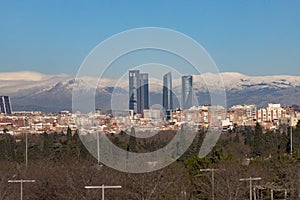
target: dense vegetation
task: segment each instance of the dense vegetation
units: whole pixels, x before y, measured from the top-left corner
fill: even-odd
[[[253,184],[258,185],[271,185],[277,188],[288,189],[288,199],[300,199],[300,123],[293,131],[293,154],[290,155],[289,127],[273,131],[264,131],[258,123],[255,127],[238,127],[230,132],[223,132],[217,144],[208,156],[204,158],[199,158],[198,153],[205,134],[205,129],[200,130],[187,152],[171,165],[159,171],[142,174],[132,174],[122,173],[104,166],[100,167],[95,159],[90,155],[81,142],[77,132],[72,134],[70,129],[65,133],[45,133],[41,135],[28,135],[29,146],[28,151],[29,165],[25,167],[25,135],[13,136],[6,134],[0,136],[0,200],[19,199],[19,185],[6,182],[10,179],[35,179],[37,183],[29,183],[24,185],[24,200],[29,199],[48,200],[53,199],[101,199],[101,191],[84,189],[84,185],[122,185],[122,189],[106,190],[105,195],[107,199],[190,199],[211,199],[211,174],[207,172],[200,172],[200,168],[214,168],[223,169],[215,172],[215,199],[234,199],[238,200],[247,198],[249,194],[248,189],[248,183],[239,181],[240,178],[260,176],[262,180]],[[124,149],[135,152],[143,152],[152,151],[165,145],[174,137],[175,132],[163,132],[149,140],[136,138],[123,133],[119,135],[108,135],[112,142]],[[269,190],[264,190],[265,199],[270,198]],[[281,192],[275,193],[275,199],[283,198]]]

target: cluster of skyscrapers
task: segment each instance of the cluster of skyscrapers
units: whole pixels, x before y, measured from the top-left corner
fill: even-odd
[[[148,73],[142,73],[138,70],[129,70],[129,109],[134,111],[135,114],[142,114],[144,109],[149,109],[149,83]],[[167,116],[169,115],[170,111],[174,110],[173,104],[174,104],[173,98],[172,77],[171,72],[167,72],[163,77],[163,95],[162,104],[164,109]],[[181,107],[183,109],[188,109],[193,106],[193,78],[190,74],[186,76],[182,76]]]
[[[9,96],[0,96],[0,113],[7,114],[12,114],[12,109],[11,105],[10,98]]]

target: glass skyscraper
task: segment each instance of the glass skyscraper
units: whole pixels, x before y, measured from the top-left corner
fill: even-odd
[[[169,72],[163,76],[163,108],[164,108],[166,113],[172,110],[173,110],[173,106],[172,85],[172,76],[171,72]]]
[[[148,77],[148,73],[140,73],[140,100],[138,113],[142,113],[144,109],[149,109],[149,90]]]
[[[148,109],[149,107],[149,93],[148,74],[146,73],[142,73],[141,74],[139,70],[130,70],[129,73],[129,109],[134,111],[134,113],[136,113],[141,114],[144,109]]]
[[[9,96],[0,96],[0,113],[8,114],[12,114],[12,109],[10,100]]]
[[[129,109],[134,111],[134,113],[138,113],[138,103],[140,100],[140,95],[139,91],[140,85],[140,77],[139,79],[140,74],[139,70],[130,70],[129,73]]]
[[[186,75],[188,76],[182,76],[182,105],[182,109],[188,109],[193,106],[193,77],[190,75]]]

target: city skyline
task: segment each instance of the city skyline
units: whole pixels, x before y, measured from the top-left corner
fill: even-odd
[[[66,75],[49,75],[26,72],[20,72],[18,73],[0,73],[1,95],[11,96],[11,100],[13,105],[13,109],[18,111],[27,110],[35,110],[49,112],[57,112],[61,110],[72,110],[72,105],[70,101],[73,85],[74,77]],[[295,104],[300,106],[298,88],[300,88],[300,76],[248,76],[237,73],[221,73],[223,79],[226,91],[227,99],[227,105],[230,106],[238,104],[255,104],[259,107],[265,107],[268,102],[275,103],[280,103],[285,106],[290,106]],[[119,81],[112,79],[105,79],[98,85],[99,89],[97,93],[106,99],[109,93],[121,92],[128,97],[128,73]],[[194,75],[194,80],[195,98],[198,98],[198,105],[209,104],[209,95],[206,90],[207,85],[202,78],[209,80],[213,78],[212,74],[204,74],[198,75]],[[149,82],[151,85],[149,88],[149,97],[154,104],[162,104],[162,95],[155,95],[163,92],[163,79],[162,75],[169,71],[164,71],[160,77],[156,78],[152,77],[152,72],[145,69],[141,71],[149,72]],[[181,99],[174,96],[176,93],[180,97],[181,83],[181,77],[174,77],[174,72],[172,72],[173,86],[174,93],[173,95],[174,107],[178,107]],[[109,101],[104,101],[97,97],[96,102],[97,108],[103,108],[105,111],[110,109],[109,105]],[[92,77],[83,77],[83,82],[86,88],[92,89],[88,81],[92,80],[98,81]],[[124,103],[124,108],[128,109],[128,99]],[[49,100],[57,103],[48,105]],[[264,96],[261,95],[261,91],[264,91]],[[291,98],[284,98],[288,95]],[[60,97],[60,101],[56,100]],[[114,88],[115,92],[112,90]]]
[[[134,114],[143,114],[144,110],[149,108],[149,92],[148,73],[140,73],[140,70],[129,70],[128,74],[129,80],[128,78],[129,86],[129,110],[133,110]],[[170,113],[174,110],[173,105],[174,104],[173,97],[174,92],[172,86],[172,72],[167,72],[169,73],[164,74],[162,78],[163,85],[162,86],[162,99],[160,104],[164,111],[166,118],[169,119]],[[180,77],[182,81],[181,88],[181,102],[180,109],[188,109],[194,106],[193,97],[193,75],[185,75]]]

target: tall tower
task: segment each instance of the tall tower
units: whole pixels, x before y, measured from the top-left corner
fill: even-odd
[[[129,73],[129,109],[134,111],[135,114],[140,114],[142,113],[144,109],[149,109],[149,90],[148,77],[148,73],[142,73],[141,74],[139,70],[130,70]]]
[[[173,110],[173,104],[172,87],[172,76],[171,72],[169,72],[163,76],[163,108],[164,108],[166,113],[172,110]]]
[[[142,113],[144,109],[149,109],[149,90],[148,77],[148,73],[140,73],[140,97],[139,108],[138,113]]]
[[[193,106],[193,77],[190,75],[186,75],[188,76],[182,76],[182,108],[184,109],[188,109]]]
[[[140,74],[139,70],[130,70],[129,73],[129,109],[134,111],[134,113],[139,113],[139,109],[140,95]]]
[[[0,96],[0,113],[8,114],[12,114],[12,109],[11,105],[10,98],[9,96]]]

